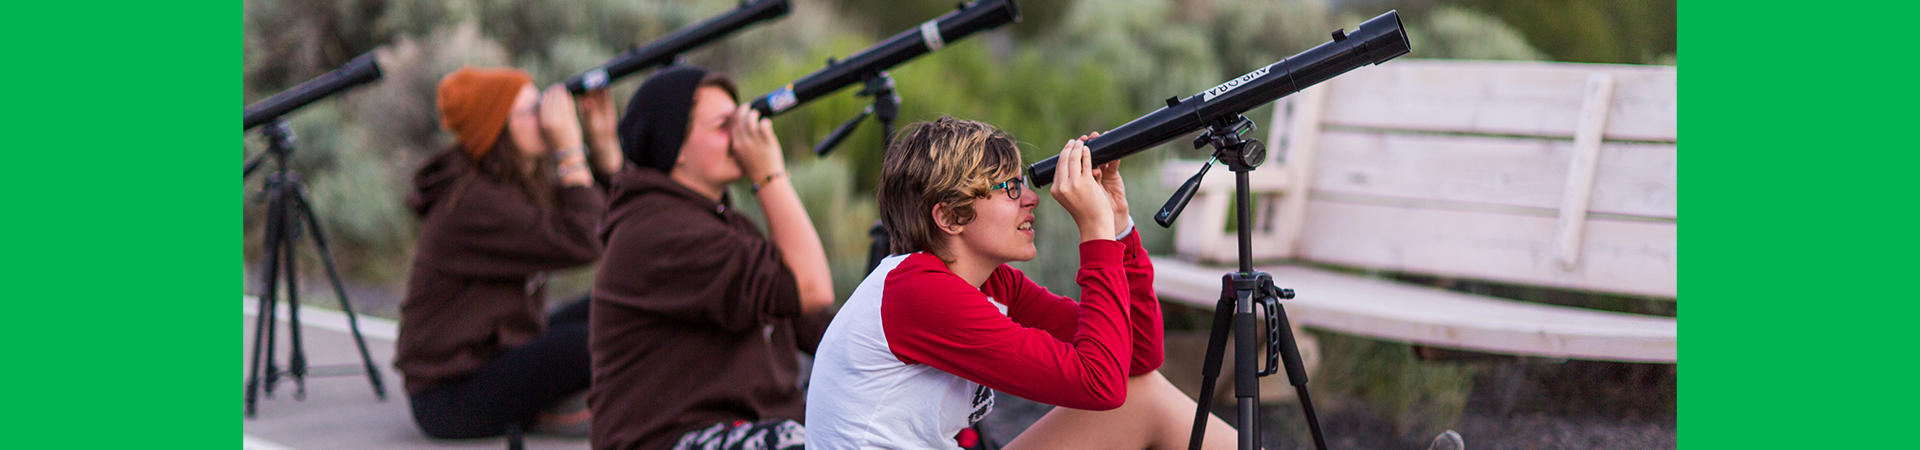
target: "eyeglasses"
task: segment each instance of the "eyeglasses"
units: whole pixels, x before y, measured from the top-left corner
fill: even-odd
[[[1001,182],[990,187],[990,192],[995,190],[1006,189],[1008,198],[1012,200],[1018,200],[1024,191],[1023,187],[1026,183],[1024,176],[1021,176]]]
[[[545,91],[536,91],[536,97],[534,102],[527,108],[514,110],[509,114],[514,116],[523,115],[530,115],[537,118],[539,115],[539,110],[544,99]]]

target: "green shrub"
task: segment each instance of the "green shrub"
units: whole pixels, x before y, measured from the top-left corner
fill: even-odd
[[[1544,60],[1546,56],[1529,45],[1524,35],[1496,17],[1460,7],[1439,7],[1428,12],[1423,20],[1419,20],[1408,26],[1409,40],[1415,43],[1410,57],[1498,60]]]

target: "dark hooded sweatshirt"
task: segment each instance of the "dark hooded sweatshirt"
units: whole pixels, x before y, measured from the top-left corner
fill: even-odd
[[[592,187],[558,187],[553,206],[542,209],[516,185],[491,180],[472,171],[472,159],[459,152],[445,152],[429,160],[415,175],[416,190],[407,199],[422,223],[402,314],[394,365],[402,372],[410,396],[471,374],[491,359],[544,333],[545,292],[542,272],[586,264],[597,258],[601,250],[595,231],[605,212],[604,193]]]
[[[677,183],[658,170],[629,165],[613,179],[609,210],[602,232],[607,251],[596,278],[589,318],[593,376],[588,405],[594,410],[590,441],[595,449],[662,449],[674,445],[684,433],[723,422],[803,418],[805,393],[797,387],[798,367],[795,349],[812,354],[831,316],[826,313],[802,318],[797,283],[774,244],[724,199],[716,202]]]

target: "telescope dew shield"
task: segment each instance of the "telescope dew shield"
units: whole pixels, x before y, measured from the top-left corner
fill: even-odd
[[[380,79],[382,74],[373,53],[369,52],[353,59],[341,67],[268,98],[247,106],[243,110],[243,131],[261,125],[313,102],[353,87]]]
[[[671,64],[677,56],[763,21],[768,21],[785,15],[790,11],[789,0],[762,0],[750,3],[743,3],[733,11],[675,31],[649,43],[644,47],[630,49],[616,56],[602,65],[568,78],[564,83],[568,91],[576,95],[591,90],[599,89],[627,75],[649,68]]]
[[[830,61],[826,67],[754,100],[750,105],[764,117],[771,117],[848,86],[875,76],[886,70],[979,32],[996,28],[1020,20],[1019,11],[1012,0],[982,0],[960,6],[957,10],[924,23],[916,29],[903,32],[843,60]]]
[[[1148,149],[1276,100],[1365,65],[1382,63],[1410,52],[1409,43],[1396,11],[1390,11],[1363,23],[1352,33],[1334,31],[1333,40],[1180,100],[1170,98],[1166,106],[1118,127],[1086,142],[1095,165],[1104,164]],[[1046,186],[1052,182],[1058,157],[1054,156],[1028,166],[1030,186]]]

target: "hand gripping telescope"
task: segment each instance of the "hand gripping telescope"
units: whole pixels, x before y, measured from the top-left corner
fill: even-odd
[[[875,104],[839,127],[815,148],[817,154],[824,155],[850,134],[861,120],[875,113],[886,128],[884,135],[890,137],[893,120],[897,115],[900,98],[893,90],[894,84],[886,70],[982,31],[990,30],[1019,20],[1019,10],[1012,0],[981,0],[963,4],[956,10],[924,23],[916,29],[903,32],[843,60],[829,60],[826,67],[755,99],[750,105],[764,117],[772,117],[858,82],[867,83],[859,95],[875,98]]]
[[[1307,388],[1307,376],[1281,300],[1294,298],[1293,290],[1276,287],[1272,275],[1252,270],[1249,173],[1265,160],[1264,143],[1240,137],[1255,127],[1242,113],[1364,65],[1381,63],[1408,53],[1411,49],[1396,11],[1391,11],[1361,24],[1352,34],[1334,31],[1331,41],[1184,99],[1168,98],[1167,106],[1087,141],[1094,164],[1102,164],[1123,158],[1197,130],[1205,129],[1194,141],[1195,148],[1214,146],[1214,159],[1224,161],[1236,176],[1239,270],[1224,275],[1201,376],[1201,385],[1189,447],[1196,450],[1202,445],[1215,384],[1220,375],[1228,332],[1231,327],[1235,351],[1234,383],[1237,411],[1238,449],[1259,449],[1258,378],[1278,373],[1283,366],[1298,397],[1316,448],[1325,450],[1325,442]],[[1169,226],[1196,190],[1211,161],[1181,187],[1154,218],[1161,226]],[[1029,182],[1038,187],[1051,183],[1058,158],[1053,157],[1029,166]],[[1258,331],[1265,325],[1265,368],[1260,367]],[[1264,325],[1256,321],[1256,309],[1265,312]]]
[[[649,68],[671,64],[678,55],[707,44],[761,22],[781,17],[790,11],[789,0],[762,0],[749,3],[744,1],[733,11],[681,29],[657,39],[643,47],[629,49],[599,66],[569,78],[564,83],[568,91],[576,95],[604,87],[622,77]]]

